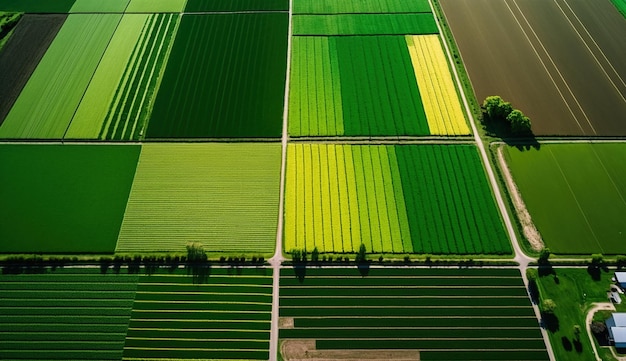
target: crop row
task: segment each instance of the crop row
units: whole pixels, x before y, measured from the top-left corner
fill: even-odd
[[[278,210],[280,155],[280,144],[144,144],[117,243],[117,251],[124,252],[144,251],[151,249],[160,251],[169,250],[184,251],[187,243],[191,240],[202,243],[206,251],[273,252],[278,218]]]
[[[340,35],[378,35],[437,34],[438,30],[432,13],[426,13],[402,14],[349,14],[327,15],[293,15],[293,35],[325,35],[329,36]]]
[[[370,252],[421,253],[457,253],[466,254],[511,252],[509,245],[474,146],[369,146],[293,144],[288,147],[285,228],[285,250],[316,248],[322,252],[354,252],[362,242]]]
[[[422,36],[406,36],[409,51],[420,90],[421,97],[431,134],[436,135],[467,135],[471,133],[462,111],[460,102],[452,79],[447,60],[444,54],[438,35],[424,35]]]
[[[455,349],[466,350],[510,349],[519,350],[545,350],[545,345],[543,340],[537,331],[538,337],[526,340],[515,339],[511,340],[505,339],[484,339],[480,340],[470,339],[458,339],[450,338],[443,340],[426,340],[412,339],[408,340],[350,339],[341,339],[337,340],[323,339],[316,342],[317,349],[359,349],[363,350],[374,349],[441,349],[446,351]]]
[[[433,329],[429,328],[419,329],[399,329],[387,328],[379,330],[365,329],[353,329],[343,328],[343,329],[322,328],[292,329],[282,329],[280,332],[280,338],[306,338],[327,339],[365,339],[369,338],[384,339],[488,339],[496,340],[501,339],[508,339],[512,340],[521,339],[536,339],[541,337],[536,328],[528,329],[484,329],[480,328],[462,329],[455,328],[451,331],[449,328],[445,329]],[[450,348],[454,348],[453,344]]]
[[[492,328],[502,329],[507,328],[537,328],[537,320],[534,315],[527,316],[518,316],[514,318],[506,317],[494,317],[490,316],[462,318],[458,317],[433,317],[429,316],[419,317],[408,317],[404,316],[394,317],[384,316],[384,319],[375,316],[369,317],[349,317],[345,316],[333,317],[299,317],[293,321],[296,329],[305,328],[319,328],[340,327],[360,329],[402,328],[427,328],[431,329],[442,328],[479,328],[483,329]]]
[[[331,0],[294,0],[293,5],[293,10],[294,14],[333,14],[346,13],[350,14],[365,13],[371,13],[376,14],[385,13],[389,14],[394,13],[418,13],[423,12],[428,13],[432,11],[427,0],[410,1],[396,0],[383,0],[345,1],[339,2]]]

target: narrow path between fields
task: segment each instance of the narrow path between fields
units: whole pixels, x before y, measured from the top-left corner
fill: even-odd
[[[523,252],[520,246],[506,206],[503,199],[502,194],[493,169],[489,160],[483,141],[478,133],[477,124],[470,109],[468,101],[463,89],[456,67],[452,65],[451,69],[454,76],[454,80],[462,98],[464,108],[470,124],[483,163],[499,209],[506,227],[515,255],[514,260],[519,264],[519,268],[525,287],[528,293],[528,280],[526,276],[526,271],[528,264],[534,260]],[[540,328],[549,357],[551,361],[556,361],[553,349],[546,328]],[[431,0],[428,1],[432,12],[433,12],[439,33],[444,34],[441,24]],[[449,65],[454,63],[451,52],[446,41],[442,41]],[[537,319],[540,320],[540,312],[537,304],[532,304],[533,309]]]
[[[282,255],[284,200],[285,196],[287,146],[289,137],[288,132],[288,123],[290,80],[290,67],[291,63],[293,4],[293,0],[289,0],[288,22],[287,59],[283,115],[283,124],[281,142],[281,147],[282,151],[281,160],[279,207],[276,238],[275,252],[269,262],[273,270],[272,305],[269,354],[269,361],[276,361],[278,356],[279,326],[279,299],[280,271],[281,265],[285,258]]]

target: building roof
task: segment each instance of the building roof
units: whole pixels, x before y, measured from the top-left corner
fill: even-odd
[[[615,343],[626,343],[626,327],[611,327],[610,329],[612,336],[613,339]]]
[[[608,321],[607,319],[607,324],[610,328],[612,325],[613,327],[624,328],[626,331],[626,313],[613,313],[610,319]]]
[[[618,283],[623,284],[621,283],[626,283],[626,272],[615,272],[615,277]]]

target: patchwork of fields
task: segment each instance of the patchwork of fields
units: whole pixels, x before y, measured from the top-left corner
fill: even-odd
[[[533,220],[545,242],[552,252],[566,254],[623,254],[626,240],[626,225],[623,218],[626,213],[626,170],[623,165],[626,158],[626,144],[619,143],[583,144],[554,144],[542,145],[540,150],[520,151],[514,148],[506,148],[506,155],[510,169]]]
[[[549,360],[548,355],[518,269],[485,270],[373,269],[364,277],[355,269],[308,269],[304,277],[297,277],[293,270],[282,270],[281,277],[280,314],[282,327],[280,333],[282,355],[287,359],[296,359],[307,351],[307,355],[331,358],[348,353],[357,359],[362,352],[375,353],[384,351],[402,357],[401,349],[413,356],[418,352],[420,360]]]
[[[448,254],[508,254],[511,250],[475,147],[471,145],[408,145],[386,146],[293,144],[288,147],[285,222],[285,250],[318,248],[320,252],[340,253],[357,251],[362,242],[370,252]]]

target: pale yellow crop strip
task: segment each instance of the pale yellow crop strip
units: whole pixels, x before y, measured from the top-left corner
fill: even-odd
[[[330,144],[327,146],[328,168],[328,174],[330,179],[329,183],[329,187],[331,206],[330,212],[328,212],[332,221],[333,237],[333,249],[337,252],[343,252],[342,235],[342,225],[343,227],[341,211],[343,205],[341,202],[339,191],[338,170],[336,155],[336,149],[337,145]]]
[[[297,202],[296,207],[297,211],[296,216],[297,220],[296,231],[296,238],[293,242],[292,248],[298,248],[302,246],[299,242],[306,240],[306,213],[305,206],[306,202],[305,185],[305,171],[304,167],[305,165],[302,145],[290,145],[293,150],[297,171],[297,176],[296,180],[297,184],[296,188],[297,190],[297,194],[296,198]]]
[[[327,145],[318,145],[319,166],[320,178],[319,183],[321,194],[319,207],[321,212],[323,228],[323,232],[324,248],[318,246],[318,250],[327,249],[334,246],[333,227],[331,215],[331,210],[333,206],[330,194],[330,181],[328,164]]]
[[[357,182],[354,167],[355,167],[352,152],[352,145],[342,145],[345,163],[346,178],[347,182],[348,198],[350,205],[350,214],[351,238],[350,249],[344,245],[345,252],[358,250],[361,240],[362,235],[359,211],[359,202],[357,194],[356,183]]]
[[[304,171],[303,176],[305,180],[304,188],[305,200],[303,203],[305,210],[305,221],[306,231],[304,239],[304,244],[300,244],[300,248],[305,248],[314,244],[315,236],[314,200],[313,189],[314,179],[312,173],[311,144],[302,144]],[[310,247],[311,250],[314,247]]]
[[[312,202],[311,204],[314,208],[313,212],[314,234],[313,243],[310,247],[307,243],[307,249],[310,253],[316,245],[320,249],[324,249],[324,233],[323,214],[322,210],[323,208],[321,190],[321,177],[319,157],[320,149],[320,144],[311,144],[310,147],[311,151],[312,187]]]
[[[463,115],[459,99],[455,89],[449,67],[438,35],[408,35],[406,38],[415,74],[431,134],[436,135],[465,135],[471,133]]]
[[[286,200],[285,209],[285,228],[284,232],[285,236],[285,249],[289,251],[295,247],[291,242],[297,240],[297,230],[296,215],[298,211],[297,206],[297,192],[296,183],[297,176],[296,159],[294,149],[292,145],[289,145],[287,155],[287,175],[285,195]]]
[[[346,179],[346,166],[344,156],[344,145],[332,145],[335,151],[338,186],[339,209],[341,220],[341,231],[342,249],[344,252],[352,250],[351,243],[350,205],[348,191],[348,187]]]

